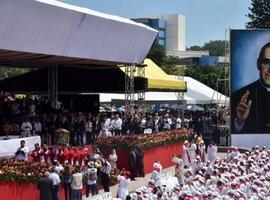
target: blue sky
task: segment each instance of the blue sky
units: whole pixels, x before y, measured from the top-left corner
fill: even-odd
[[[225,29],[241,29],[245,28],[245,23],[249,20],[245,15],[249,12],[248,8],[250,5],[251,0],[60,0],[63,2],[85,7],[102,12],[128,18],[133,18],[153,16],[159,16],[165,14],[176,13],[185,15],[186,19],[186,46],[189,47],[193,45],[201,45],[212,40],[225,40]]]

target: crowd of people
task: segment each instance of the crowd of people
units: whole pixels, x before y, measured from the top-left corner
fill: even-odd
[[[210,125],[209,121],[211,116],[208,112],[186,113],[183,119],[176,111],[137,113],[132,116],[128,117],[122,113],[101,113],[93,115],[88,113],[74,113],[64,112],[59,103],[57,109],[51,110],[46,107],[44,102],[23,99],[5,102],[7,110],[2,110],[1,121],[3,129],[12,123],[19,124],[19,132],[25,137],[34,134],[41,135],[43,145],[35,144],[35,148],[31,153],[23,140],[15,155],[17,160],[26,160],[30,159],[41,164],[50,163],[52,167],[50,172],[45,172],[43,177],[38,183],[41,199],[59,199],[59,185],[63,184],[65,191],[65,199],[82,199],[82,190],[84,183],[86,188],[86,197],[98,194],[98,184],[101,184],[107,193],[110,189],[110,175],[112,171],[117,171],[119,186],[117,197],[123,200],[128,199],[192,199],[239,198],[246,198],[256,195],[269,194],[264,187],[253,180],[254,176],[260,180],[263,176],[266,183],[269,169],[263,171],[258,174],[252,171],[252,167],[256,168],[263,163],[262,158],[269,158],[269,152],[264,149],[254,148],[249,153],[241,154],[236,149],[231,148],[226,159],[217,159],[217,148],[214,142],[210,143],[207,148],[202,139],[202,134]],[[126,134],[153,134],[163,131],[183,128],[193,129],[193,133],[190,142],[184,142],[182,155],[173,155],[172,162],[176,163],[175,173],[178,183],[170,190],[161,184],[162,170],[162,164],[157,161],[153,165],[154,169],[148,184],[134,193],[129,194],[128,189],[129,184],[136,176],[144,177],[143,151],[139,149],[131,149],[128,160],[130,171],[123,169],[119,171],[116,164],[118,159],[115,149],[106,159],[98,149],[92,154],[83,145],[93,143],[98,136],[114,136]],[[55,142],[55,131],[58,127],[70,131],[70,146],[60,147],[52,146]],[[218,116],[226,120],[227,114],[222,114]],[[237,181],[237,187],[233,184]],[[250,163],[251,158],[254,163]]]
[[[89,197],[89,195],[97,195],[99,192],[99,185],[103,185],[102,186],[105,192],[110,192],[110,183],[111,179],[110,176],[113,170],[115,174],[122,174],[122,172],[119,172],[116,167],[117,156],[114,149],[106,159],[97,148],[94,153],[87,155],[82,163],[76,162],[78,163],[72,165],[72,160],[65,162],[62,164],[57,160],[53,160],[52,163],[51,171],[45,172],[43,177],[39,180],[38,184],[38,188],[40,192],[40,199],[53,200],[59,200],[59,192],[61,183],[63,184],[65,195],[65,200],[82,200],[82,190],[84,185],[86,189],[86,197]]]
[[[166,187],[166,185],[162,185],[160,179],[162,172],[162,166],[158,163],[154,163],[153,167],[154,167],[151,178],[146,186],[140,187],[125,198],[134,200],[143,199],[155,200],[157,199],[176,200],[180,199],[189,200],[213,199],[228,200],[238,199],[263,200],[269,199],[270,195],[270,166],[269,162],[270,158],[270,151],[263,147],[260,148],[256,146],[249,151],[241,154],[236,147],[229,148],[226,158],[220,159],[216,156],[213,160],[209,159],[203,162],[200,157],[196,157],[191,165],[185,165],[184,159],[179,156],[173,156],[172,161],[176,163],[176,177],[178,178],[178,182],[171,188]],[[157,180],[156,177],[160,177]]]
[[[198,112],[185,112],[183,117],[177,110],[154,111],[143,113],[137,112],[132,116],[126,116],[124,112],[106,113],[92,113],[72,112],[65,110],[60,102],[56,105],[51,105],[46,99],[42,98],[31,100],[33,99],[22,98],[24,99],[0,99],[0,125],[2,132],[7,135],[12,134],[21,135],[25,137],[29,136],[33,134],[41,136],[42,142],[50,146],[57,143],[57,138],[55,135],[55,130],[62,128],[68,130],[70,133],[70,142],[71,146],[88,144],[94,142],[98,136],[107,136],[127,134],[139,134],[143,133],[148,134],[155,133],[166,130],[177,129],[184,127],[192,130],[197,133],[202,133],[209,132],[211,127],[211,120],[215,120],[216,114],[212,114],[210,111]],[[221,119],[226,118],[223,113],[219,115]]]
[[[59,191],[61,183],[63,183],[65,194],[65,200],[82,200],[82,190],[84,183],[86,188],[86,197],[88,197],[90,193],[94,195],[98,194],[98,184],[102,185],[105,192],[109,192],[109,188],[111,179],[110,176],[113,171],[115,174],[119,174],[116,163],[118,158],[114,148],[107,158],[105,158],[97,147],[93,153],[89,149],[80,147],[53,147],[49,148],[44,144],[41,148],[39,143],[35,144],[35,149],[31,152],[29,152],[29,148],[25,145],[25,141],[21,139],[20,146],[15,153],[15,159],[19,161],[28,161],[40,163],[41,167],[43,165],[51,166],[49,171],[45,172],[43,177],[39,180],[38,187],[40,191],[40,199],[53,200],[59,200]]]

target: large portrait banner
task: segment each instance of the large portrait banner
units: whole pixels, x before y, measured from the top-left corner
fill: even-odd
[[[269,145],[265,140],[268,139],[270,131],[270,30],[231,30],[230,34],[231,64],[231,122],[232,144],[237,146],[248,147],[259,145]]]

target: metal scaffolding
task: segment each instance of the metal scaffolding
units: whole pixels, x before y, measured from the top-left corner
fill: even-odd
[[[216,105],[216,114],[214,123],[216,123],[210,126],[212,127],[214,125],[215,129],[210,132],[214,133],[218,134],[218,138],[220,145],[229,146],[230,144],[229,121],[228,117],[229,107],[230,85],[230,79],[229,81],[230,73],[230,44],[227,40],[227,30],[225,30],[225,51],[224,62],[220,63],[220,68],[221,68],[219,76],[216,83],[216,100],[217,98]],[[224,102],[221,103],[221,94],[219,97],[219,92],[224,94],[227,97]],[[214,98],[215,92],[213,95],[213,100]]]
[[[140,112],[145,113],[146,110],[145,105],[145,90],[141,91],[138,94],[138,105],[137,105]],[[136,68],[137,76],[145,78],[145,67],[148,65],[142,64],[140,65],[136,65]]]
[[[131,65],[129,66],[125,66],[125,75],[126,73],[125,80],[125,114],[129,116],[129,115],[133,115],[134,111],[134,74],[136,70],[135,65]]]

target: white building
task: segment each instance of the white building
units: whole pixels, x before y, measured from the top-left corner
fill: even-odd
[[[185,26],[185,16],[178,14],[167,14],[169,15],[165,15],[157,17],[150,17],[133,19],[134,21],[145,24],[159,31],[156,41],[157,43],[165,47],[166,53],[168,55],[175,56],[180,58],[199,57],[203,56],[208,56],[210,52],[206,51],[186,51],[186,38],[185,31],[186,33]]]
[[[161,16],[161,20],[162,19],[166,21],[166,52],[185,51],[186,47],[185,40],[185,16],[177,14],[169,14],[167,15]]]

